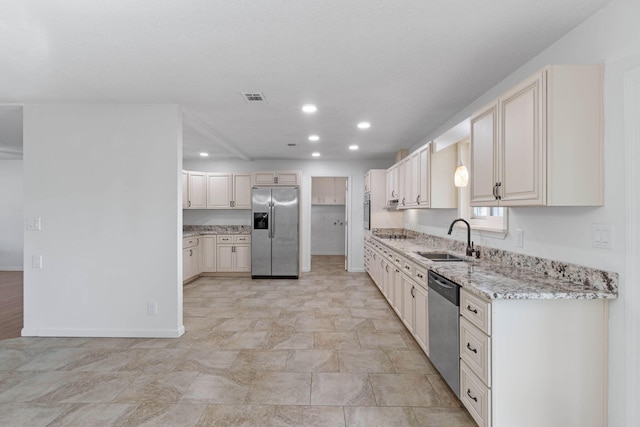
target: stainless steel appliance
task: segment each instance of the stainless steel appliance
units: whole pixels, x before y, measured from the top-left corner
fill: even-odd
[[[459,313],[459,285],[429,270],[428,281],[429,294],[428,301],[429,345],[429,357],[456,396],[460,397]]]
[[[252,222],[251,264],[252,278],[299,278],[299,201],[298,188],[292,187],[253,187],[252,192]]]
[[[368,192],[364,194],[364,229],[369,230],[371,229],[371,223],[370,219],[371,213],[371,197],[370,192]]]

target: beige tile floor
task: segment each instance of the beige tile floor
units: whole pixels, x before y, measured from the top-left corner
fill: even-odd
[[[345,273],[342,257],[313,257],[311,272],[296,280],[253,280],[240,278],[202,278],[184,288],[184,321],[187,332],[180,339],[19,338],[0,341],[0,426],[368,426],[475,426],[473,422],[411,337],[365,273]]]

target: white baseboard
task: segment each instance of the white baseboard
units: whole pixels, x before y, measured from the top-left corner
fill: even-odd
[[[366,271],[365,268],[352,268],[348,271],[351,272],[364,272]]]
[[[176,329],[160,329],[156,330],[138,329],[129,330],[119,329],[84,329],[32,328],[23,328],[21,332],[21,336],[26,337],[79,337],[112,338],[178,338],[184,334],[185,330],[184,325]]]

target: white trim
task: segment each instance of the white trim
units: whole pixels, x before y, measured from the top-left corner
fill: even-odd
[[[640,67],[627,73],[624,82],[625,105],[624,110],[625,134],[625,148],[626,216],[625,220],[626,236],[625,282],[621,292],[624,299],[625,314],[625,342],[626,346],[625,363],[625,425],[630,426],[640,425],[640,410],[638,404],[640,400],[640,370],[637,363],[640,358],[640,345],[638,338],[640,331],[640,265],[638,261],[640,254],[640,226],[639,222],[640,208],[639,204],[640,194],[640,177],[638,170],[640,163],[640,126],[638,119],[640,115]]]
[[[178,338],[184,334],[185,330],[184,325],[176,329],[118,329],[83,329],[47,328],[23,328],[21,334],[24,337],[92,337],[111,338],[115,337],[120,338]]]

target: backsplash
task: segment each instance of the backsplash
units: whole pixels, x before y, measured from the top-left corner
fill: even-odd
[[[549,277],[563,279],[573,283],[591,286],[597,289],[610,292],[618,292],[618,274],[583,266],[503,250],[475,245],[474,247],[480,252],[481,260],[492,262],[515,268],[544,274]],[[405,229],[372,229],[373,235],[382,238],[387,238],[393,236],[404,236],[409,239],[416,239],[418,243],[423,242],[427,245],[440,247],[445,250],[461,253],[465,252],[466,242]]]

